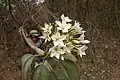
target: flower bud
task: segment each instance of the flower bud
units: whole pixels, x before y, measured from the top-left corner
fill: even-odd
[[[78,40],[72,40],[73,43],[78,44],[81,42]]]

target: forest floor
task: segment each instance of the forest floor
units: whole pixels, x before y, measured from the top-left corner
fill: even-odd
[[[90,29],[88,36],[90,37],[88,38],[91,42],[90,46],[89,44],[89,48],[87,51],[87,55],[82,58],[79,58],[78,65],[80,72],[80,80],[120,80],[120,54],[119,56],[120,50],[120,30],[116,29],[112,30],[98,29],[92,29],[92,32]],[[23,53],[25,46],[24,48],[24,44],[22,44],[21,45],[20,40],[21,42],[20,37],[18,30],[14,31],[12,31],[11,34],[7,35],[9,37],[6,42],[4,38],[4,41],[0,43],[0,80],[21,80],[20,77],[21,73],[20,71],[21,67],[20,58],[24,53]],[[1,38],[3,37],[2,35]]]

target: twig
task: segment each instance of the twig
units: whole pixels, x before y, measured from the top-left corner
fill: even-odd
[[[9,0],[8,1],[9,11],[11,16],[15,22],[19,25],[20,25],[20,24],[17,20],[12,11],[11,1]]]
[[[29,38],[31,37],[26,37],[29,35],[24,31],[23,27],[20,27],[19,29],[20,33],[23,37],[29,46],[34,50],[40,55],[44,55],[44,51],[39,48],[36,46],[35,45],[31,39]]]
[[[116,6],[115,7],[115,13],[117,26],[120,28],[119,26],[118,15],[118,4],[117,6],[118,2],[117,0],[115,2]]]

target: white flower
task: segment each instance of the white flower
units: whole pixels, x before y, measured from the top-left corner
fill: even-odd
[[[87,44],[91,42],[88,40],[84,40],[85,34],[84,36],[84,32],[78,39],[80,40],[80,43],[85,44]]]
[[[63,47],[63,50],[67,53],[71,53],[71,49],[68,47]]]
[[[75,46],[71,43],[73,42],[69,42],[64,44],[66,45],[63,47],[63,49],[66,53],[71,54],[71,51],[74,47]]]
[[[76,30],[79,29],[81,29],[80,25],[82,25],[80,23],[75,21],[74,26]]]
[[[81,42],[78,40],[72,40],[73,43],[78,44]]]
[[[47,33],[51,34],[51,30],[53,26],[50,24],[49,26],[46,22],[45,25],[44,23],[45,27],[41,29],[45,32],[49,32]]]
[[[62,32],[69,32],[67,31],[71,28],[71,24],[66,22],[71,22],[72,20],[67,17],[66,18],[63,14],[61,17],[62,21],[63,22],[57,21],[54,22],[58,25],[57,29],[60,30],[62,30]]]
[[[78,24],[80,23],[75,21],[74,26],[73,26],[76,31],[80,34],[84,33],[86,31],[82,30],[83,28],[79,26],[82,24]]]
[[[67,31],[71,28],[71,24],[68,23],[68,24],[62,22],[62,23],[59,21],[55,21],[58,26],[57,28],[58,30],[62,30],[62,32],[69,32]]]
[[[51,37],[53,41],[54,46],[61,45],[61,46],[65,46],[63,42],[64,39],[65,41],[66,37],[65,35],[60,35],[60,33],[58,31],[57,33],[51,36]]]
[[[66,45],[70,50],[74,48],[74,44],[73,46],[72,42],[68,42],[67,44],[66,42]]]
[[[61,16],[62,21],[69,22],[73,21],[70,19],[68,18],[70,17],[65,17],[63,13]]]
[[[64,60],[64,57],[62,56],[65,52],[64,53],[63,49],[61,49],[61,46],[57,46],[56,48],[55,46],[49,49],[50,55],[50,57],[54,57],[54,55],[57,59],[62,58],[60,59]]]
[[[46,26],[40,29],[44,30],[43,31],[43,36],[41,36],[39,37],[45,39],[45,42],[52,40],[51,39],[49,35],[51,34],[51,30],[53,26],[50,24],[49,26],[46,22],[44,25]]]
[[[43,36],[41,36],[39,37],[45,39],[45,42],[52,40],[51,39],[48,32],[43,32]]]
[[[78,48],[78,56],[79,54],[81,58],[83,56],[81,55],[86,55],[85,51],[88,47],[84,45]]]

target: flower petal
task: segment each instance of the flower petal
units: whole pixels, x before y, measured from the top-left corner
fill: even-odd
[[[85,51],[88,47],[85,45],[84,44],[81,48],[82,51]]]
[[[63,19],[64,21],[64,17],[65,17],[63,13],[61,16],[62,21]]]
[[[61,16],[62,21],[71,22],[73,20],[69,19],[69,17],[65,17],[63,13]]]
[[[62,30],[62,28],[61,27],[57,27],[57,30]]]
[[[78,39],[81,41],[83,41],[85,36],[83,33]]]
[[[87,54],[85,52],[82,52],[78,55],[80,55],[81,58],[84,54],[85,55]]]
[[[56,25],[57,24],[60,28],[62,24],[60,21],[55,21]]]
[[[78,56],[79,54],[81,58],[83,56],[81,55],[86,55],[85,51],[88,47],[84,45],[78,48]]]
[[[55,56],[56,53],[54,52],[55,53],[51,53],[50,56],[51,57]]]
[[[64,41],[60,41],[60,43],[58,43],[62,46],[65,46],[63,42]]]
[[[58,54],[62,54],[66,53],[62,50],[57,51],[60,53]]]
[[[56,53],[58,54],[55,54],[55,56],[58,60],[60,56],[60,54]]]
[[[91,42],[88,40],[84,40],[79,42],[82,42],[80,43],[87,44]]]
[[[60,38],[60,40],[65,40],[66,38],[65,34],[64,36],[63,34]]]
[[[61,60],[64,60],[64,58],[65,57],[61,56]]]

